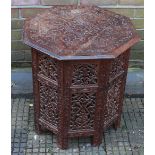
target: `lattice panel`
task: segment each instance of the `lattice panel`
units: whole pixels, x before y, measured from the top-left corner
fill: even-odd
[[[125,64],[129,61],[125,59],[127,59],[126,53],[121,54],[119,57],[117,57],[112,63],[112,70],[110,74],[110,80],[114,79],[116,77],[122,73],[123,73],[125,69]]]
[[[79,65],[74,65],[73,75],[72,82],[73,85],[83,85],[96,84],[97,82],[97,65],[95,64],[77,64]]]
[[[78,130],[89,129],[93,129],[94,125],[95,108],[96,102],[96,94],[94,93],[77,93],[72,95],[71,104],[71,111],[70,126],[70,130]]]
[[[48,86],[44,84],[40,83],[40,115],[41,119],[45,120],[46,121],[56,127],[57,127],[58,123],[58,91],[56,86]]]
[[[49,78],[50,79],[54,80],[55,81],[59,80],[58,79],[58,66],[57,61],[53,59],[48,56],[47,56],[44,54],[39,54],[39,64],[38,69],[39,67],[39,71],[38,73],[43,75]]]
[[[113,85],[111,85],[107,93],[108,94],[107,99],[107,101],[104,112],[104,124],[105,124],[111,120],[117,113],[118,115],[118,109],[120,105],[119,100],[121,88],[122,79],[117,79],[119,80],[115,81]]]

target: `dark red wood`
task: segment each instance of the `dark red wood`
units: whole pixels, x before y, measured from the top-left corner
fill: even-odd
[[[102,134],[108,127],[112,125],[117,129],[120,125],[121,116],[123,104],[123,99],[127,73],[130,50],[130,47],[136,43],[139,39],[131,22],[128,18],[94,6],[55,6],[44,13],[26,21],[25,23],[24,42],[32,47],[32,58],[33,80],[34,90],[35,130],[39,133],[49,130],[57,135],[57,141],[60,148],[65,149],[68,147],[68,141],[69,137],[81,137],[92,136],[93,139],[92,144],[97,147],[102,141]],[[62,28],[63,32],[59,29]]]
[[[33,80],[33,88],[34,96],[36,96],[34,100],[34,109],[35,115],[34,119],[35,117],[35,123],[36,121],[35,125],[35,129],[37,133],[41,133],[41,125],[40,127],[39,122],[40,114],[39,116],[40,112],[40,102],[38,94],[39,94],[39,84],[37,79],[38,65],[38,54],[36,50],[32,48],[32,61],[33,59],[32,64]]]
[[[46,11],[40,14],[35,17],[26,20],[24,26],[24,42],[28,45],[37,49],[42,52],[60,60],[66,60],[97,59],[101,59],[114,58],[121,54],[137,42],[139,38],[133,25],[131,21],[128,17],[123,16],[96,6],[80,6],[72,5],[70,6],[54,6]]]

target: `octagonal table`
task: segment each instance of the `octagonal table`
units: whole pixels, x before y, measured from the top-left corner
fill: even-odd
[[[127,73],[129,56],[131,47],[140,40],[132,23],[129,18],[95,6],[80,5],[80,6],[73,5],[71,6],[55,6],[38,15],[35,17],[27,19],[24,24],[24,43],[32,47],[32,64],[33,72],[34,94],[35,126],[38,133],[48,130],[56,134],[57,136],[59,147],[63,149],[67,148],[69,137],[92,136],[94,146],[101,144],[103,131],[108,127],[113,124],[115,128],[119,127],[120,123],[123,101],[124,91]]]

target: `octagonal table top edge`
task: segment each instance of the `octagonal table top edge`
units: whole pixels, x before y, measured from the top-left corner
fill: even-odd
[[[115,53],[110,53],[102,55],[86,56],[60,56],[54,53],[53,52],[41,47],[34,44],[28,41],[23,39],[23,41],[26,45],[30,46],[30,47],[35,49],[38,50],[38,51],[48,55],[49,56],[58,60],[87,60],[102,59],[113,59],[117,57],[124,52],[134,45],[138,42],[139,42],[141,38],[137,35],[138,36],[134,36],[136,37],[132,39],[122,46],[114,50]]]
[[[127,17],[99,7],[95,6],[79,6],[77,9],[76,6],[55,6],[39,14],[35,17],[28,18],[24,23],[23,42],[31,47],[36,49],[41,52],[48,54],[50,56],[59,60],[70,60],[93,59],[111,59],[115,58],[138,42],[140,39],[130,19]]]

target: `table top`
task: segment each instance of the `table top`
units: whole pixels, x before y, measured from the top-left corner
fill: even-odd
[[[40,51],[60,60],[85,59],[101,59],[114,58],[116,57],[128,49],[140,40],[132,23],[130,19],[124,16],[96,6],[79,5],[68,5],[64,6],[55,6],[49,9],[44,12],[39,14],[35,17],[27,19],[24,24],[24,30],[23,39],[24,43]]]

